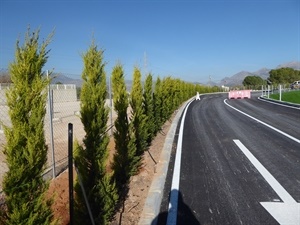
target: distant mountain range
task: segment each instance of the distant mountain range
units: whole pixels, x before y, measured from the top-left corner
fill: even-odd
[[[214,85],[221,86],[221,85],[230,86],[242,85],[242,83],[245,77],[250,76],[258,76],[264,79],[266,79],[269,77],[269,73],[271,69],[265,68],[263,68],[259,70],[254,72],[242,71],[230,77],[226,77],[222,79],[219,83],[215,83]],[[300,62],[293,61],[288,63],[278,65],[275,69],[277,69],[287,67],[292,68],[296,70],[300,70]]]
[[[57,83],[66,84],[75,84],[77,88],[78,87],[81,87],[83,82],[82,79],[77,79],[71,78],[60,73],[61,74],[55,74],[53,75],[52,84],[59,84]],[[131,90],[132,82],[132,80],[125,80],[125,83],[127,90]]]
[[[269,77],[269,73],[271,69],[266,68],[262,68],[257,71],[253,72],[243,71],[237,73],[229,77],[224,77],[221,81],[217,83],[213,82],[209,82],[205,85],[218,86],[222,86],[222,85],[231,87],[233,86],[242,85],[242,83],[245,77],[250,76],[258,76],[264,79],[266,79]],[[78,87],[82,87],[82,81],[81,79],[77,79],[71,78],[60,73],[56,73],[58,74],[54,74],[54,77],[52,81],[53,84],[61,83],[64,84],[74,84]],[[277,69],[285,67],[294,68],[292,69],[300,70],[300,62],[294,61],[278,65],[277,67],[272,69]],[[127,88],[127,90],[131,90],[132,82],[131,80],[127,80],[125,81]],[[6,72],[4,69],[1,69],[0,71],[0,75]]]
[[[59,84],[57,83],[66,84],[74,84],[78,87],[81,87],[82,85],[82,79],[77,79],[71,78],[60,73],[55,73],[51,76],[53,77],[52,82],[52,84]]]

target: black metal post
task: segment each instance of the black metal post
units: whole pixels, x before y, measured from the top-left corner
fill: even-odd
[[[74,210],[73,203],[74,199],[73,190],[73,125],[74,124],[70,123],[68,125],[68,160],[69,178],[69,205],[70,221],[69,225],[73,225]]]

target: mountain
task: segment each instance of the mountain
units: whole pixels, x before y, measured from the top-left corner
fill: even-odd
[[[82,79],[76,79],[68,77],[60,73],[56,73],[58,74],[53,74],[52,77],[53,78],[51,83],[54,84],[60,83],[63,84],[75,84],[77,88],[82,86]]]
[[[82,87],[83,80],[81,79],[79,79],[71,78],[60,73],[52,75],[53,79],[52,80],[52,84],[58,84],[56,83],[67,84],[75,84],[77,88],[78,87]],[[132,87],[132,80],[125,80],[125,84],[128,91],[130,91]]]
[[[277,69],[281,68],[286,67],[292,68],[296,70],[300,70],[300,62],[295,61],[291,61],[293,62],[290,62],[283,64],[278,65],[276,68]]]
[[[232,86],[241,85],[245,77],[249,76],[253,76],[256,75],[250,72],[244,71],[242,71],[230,77],[226,77],[221,80],[219,84],[220,86],[223,85],[228,86]]]
[[[272,70],[267,68],[263,68],[259,70],[254,72],[242,71],[230,77],[226,77],[221,80],[217,85],[219,86],[223,85],[233,87],[231,86],[235,86],[242,85],[243,79],[247,76],[258,76],[264,79],[267,79],[269,76],[269,72]],[[294,61],[290,62],[278,65],[275,69],[277,69],[287,67],[292,68],[296,70],[300,70],[300,62],[299,62]]]
[[[213,85],[220,86],[224,85],[227,86],[231,86],[229,87],[241,85],[245,77],[250,76],[258,76],[264,79],[266,79],[269,77],[269,73],[271,69],[266,68],[262,68],[257,71],[253,72],[243,71],[237,73],[229,77],[227,77],[223,78],[220,82],[216,83],[212,81],[211,81],[205,85],[215,86]],[[53,75],[54,79],[53,77],[52,83],[54,84],[58,83],[67,84],[74,84],[78,87],[82,87],[82,79],[77,79],[71,78],[60,73],[58,73]],[[294,61],[286,63],[284,63],[279,65],[275,68],[273,69],[277,69],[285,67],[294,68],[292,69],[300,70],[300,62]],[[131,80],[127,80],[125,81],[127,90],[129,91],[131,90],[132,82]]]
[[[260,77],[264,79],[267,79],[269,76],[270,69],[264,68],[261,69],[255,72],[253,72],[253,74]]]

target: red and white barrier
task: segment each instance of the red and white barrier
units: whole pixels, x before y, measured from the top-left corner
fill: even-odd
[[[238,99],[251,98],[251,90],[233,90],[228,93],[228,98],[231,99]]]

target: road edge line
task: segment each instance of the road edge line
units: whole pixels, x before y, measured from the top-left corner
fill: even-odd
[[[160,207],[162,199],[164,187],[165,182],[169,164],[174,138],[176,131],[177,125],[182,114],[187,105],[196,99],[193,97],[184,103],[179,109],[176,114],[173,120],[170,128],[167,134],[164,145],[162,150],[157,168],[158,173],[154,176],[150,187],[148,192],[148,196],[145,202],[141,216],[138,225],[156,225],[158,217],[160,211]]]

